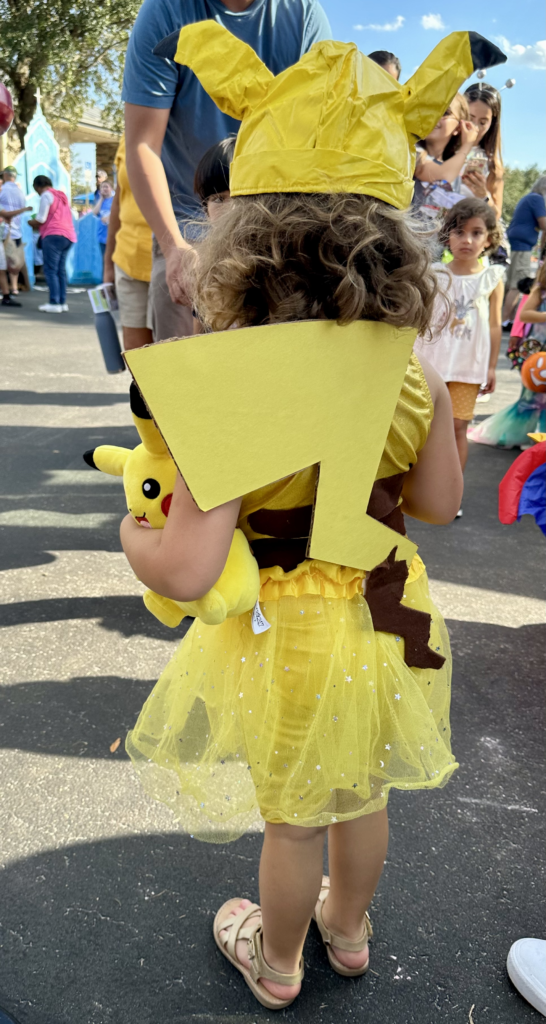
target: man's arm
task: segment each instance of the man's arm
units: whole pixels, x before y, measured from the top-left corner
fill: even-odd
[[[189,255],[193,250],[182,237],[174,214],[167,181],[161,158],[161,149],[170,114],[170,109],[146,107],[125,103],[126,166],[131,188],[139,208],[150,226],[166,259],[166,276],[172,301],[185,305],[192,304],[184,287]]]

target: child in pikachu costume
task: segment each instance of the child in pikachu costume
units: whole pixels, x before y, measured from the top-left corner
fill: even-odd
[[[130,389],[131,413],[142,443],[133,450],[109,445],[102,445],[86,452],[83,458],[89,466],[110,475],[122,476],[128,510],[142,528],[163,529],[169,512],[177,471],[169,452],[138,391],[133,382]],[[224,570],[213,588],[200,599],[188,602],[179,602],[159,595],[151,590],[146,590],[143,596],[144,605],[163,624],[172,628],[177,627],[185,616],[197,617],[203,624],[217,625],[230,616],[237,616],[253,608],[258,598],[259,588],[259,570],[243,532],[236,529]]]
[[[163,673],[127,739],[127,749],[149,793],[168,804],[191,834],[212,843],[237,838],[261,816],[266,825],[260,872],[260,906],[235,896],[219,909],[212,928],[216,944],[265,1007],[282,1010],[298,996],[303,976],[302,947],[312,917],[317,923],[332,969],[344,976],[361,976],[369,967],[367,910],[386,859],[388,791],[440,788],[458,767],[450,744],[450,651],[445,624],[429,596],[426,569],[406,537],[403,512],[431,522],[450,522],[459,507],[462,485],[446,386],[410,352],[417,329],[426,329],[436,297],[428,252],[403,213],[410,203],[416,142],[427,135],[470,73],[506,59],[497,48],[472,32],[449,35],[403,86],[349,43],[319,42],[296,64],[275,78],[251,49],[214,21],[185,26],[154,52],[188,66],[221,109],[241,121],[230,176],[231,202],[200,247],[195,286],[196,306],[214,333],[128,353],[127,362],[180,470],[166,529],[158,540],[126,518],[120,528],[123,547],[136,574],[155,589],[186,594],[222,562],[236,526],[245,533],[260,567],[262,622],[256,630],[248,612],[205,632],[196,621]],[[353,424],[358,442],[348,476],[343,452],[318,450],[341,425]],[[370,478],[366,501],[352,518],[362,476]],[[331,878],[322,877],[323,843],[327,831]],[[191,526],[193,548],[183,541]],[[262,422],[249,420],[257,407]]]

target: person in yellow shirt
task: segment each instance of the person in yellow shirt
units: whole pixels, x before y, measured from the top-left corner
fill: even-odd
[[[147,325],[148,296],[152,262],[152,233],[136,202],[129,185],[125,160],[125,137],[122,136],[115,160],[117,175],[117,187],[111,209],[104,263],[104,282],[114,284],[119,305],[120,317],[123,330],[123,345],[126,350],[152,343],[153,339],[152,332]]]

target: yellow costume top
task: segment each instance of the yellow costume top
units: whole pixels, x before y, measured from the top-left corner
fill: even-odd
[[[112,259],[126,274],[138,280],[148,282],[151,278],[152,256],[152,232],[138,206],[131,190],[127,174],[125,154],[125,136],[122,135],[115,159],[117,174],[117,189],[119,197],[120,227],[116,235],[116,242]]]

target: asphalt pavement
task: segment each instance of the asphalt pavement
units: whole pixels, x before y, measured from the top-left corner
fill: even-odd
[[[455,664],[452,711],[453,747],[461,766],[446,789],[432,793],[393,793],[390,800],[391,842],[386,867],[371,911],[375,930],[369,973],[362,979],[343,979],[332,972],[313,927],[305,944],[306,977],[302,994],[289,1010],[276,1014],[262,1008],[214,945],[210,926],[219,904],[236,894],[256,899],[261,835],[251,834],[228,846],[202,845],[177,829],[168,811],[145,797],[124,754],[123,737],[182,634],[161,626],[144,610],[139,586],[119,549],[118,524],[125,511],[121,481],[87,469],[81,453],[102,442],[132,447],[139,442],[128,409],[128,374],[105,374],[86,294],[69,295],[70,313],[49,317],[36,311],[44,293],[24,294],[22,310],[0,310],[2,502],[0,506],[1,558],[0,821],[2,874],[0,888],[0,1003],[23,1024],[253,1024],[275,1020],[308,1024],[442,1024],[525,1024],[542,1019],[512,988],[504,968],[509,946],[518,937],[544,934],[544,539],[530,518],[507,528],[497,522],[497,486],[518,453],[471,445],[462,519],[441,529],[408,520],[408,533],[418,543],[451,635]],[[497,394],[477,411],[481,417],[515,399],[520,381],[502,356]]]

